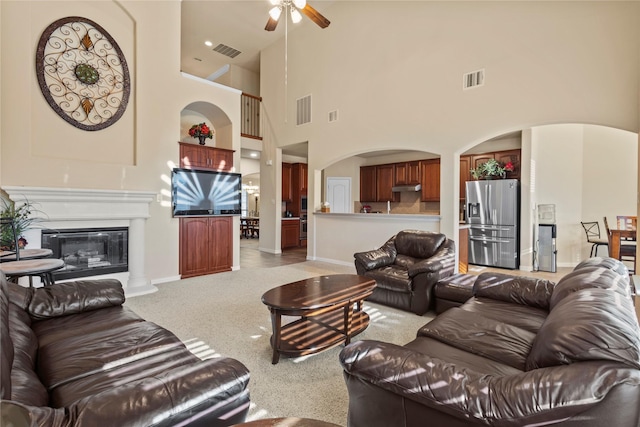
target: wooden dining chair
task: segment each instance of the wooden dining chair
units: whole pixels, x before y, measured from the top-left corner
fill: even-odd
[[[617,220],[618,228],[624,230],[637,230],[637,216],[617,216]]]

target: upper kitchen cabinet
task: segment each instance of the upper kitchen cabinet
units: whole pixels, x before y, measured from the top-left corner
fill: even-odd
[[[294,163],[292,166],[292,184],[295,191],[299,193],[299,195],[307,195],[308,171],[308,165],[304,163]]]
[[[365,166],[360,168],[360,202],[373,202],[377,201],[376,190],[376,166]]]
[[[466,182],[472,180],[470,171],[471,167],[471,156],[460,156],[459,187],[459,199],[463,201],[466,197]]]
[[[394,163],[394,185],[416,185],[421,183],[420,166],[421,165],[420,161],[409,161],[411,162]]]
[[[292,164],[288,163],[282,163],[282,201],[289,202],[293,202],[293,194],[292,171],[293,171]]]
[[[521,149],[515,149],[513,150],[500,151],[494,153],[495,159],[503,165],[511,162],[514,167],[514,171],[506,171],[506,178],[511,179],[521,179]]]
[[[421,185],[421,201],[426,202],[436,202],[440,200],[440,159],[430,159],[426,160],[419,161],[419,168],[421,175],[420,183]]]
[[[381,202],[389,201],[394,202],[399,198],[399,193],[395,193],[391,190],[394,185],[394,177],[395,169],[394,164],[389,164],[385,165],[376,165],[376,201]]]

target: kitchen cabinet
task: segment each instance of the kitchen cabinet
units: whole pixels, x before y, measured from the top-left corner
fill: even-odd
[[[292,171],[292,164],[288,163],[282,163],[282,201],[289,202],[293,202],[293,194]]]
[[[463,201],[466,197],[466,182],[472,180],[472,177],[470,172],[471,166],[471,156],[460,156],[459,189],[459,199]]]
[[[180,254],[180,273],[182,278],[190,277],[226,271],[231,271],[232,261],[232,217],[195,217],[191,218],[180,218],[180,245],[179,250]]]
[[[292,185],[294,192],[298,192],[297,200],[302,195],[307,195],[308,171],[308,165],[304,163],[296,163],[292,165]]]
[[[457,245],[458,252],[459,258],[459,273],[464,274],[468,272],[469,235],[469,230],[468,226],[460,226],[459,231],[459,237]]]
[[[420,185],[421,183],[421,201],[426,202],[440,201],[440,159],[429,159],[420,161],[419,169],[421,174]]]
[[[399,197],[399,193],[395,193],[391,190],[394,184],[394,175],[395,169],[393,164],[388,164],[384,165],[376,165],[376,202],[384,202],[388,201],[395,202]]]
[[[394,163],[394,185],[416,185],[421,182],[420,169],[421,161],[412,161],[408,162]]]
[[[376,195],[376,166],[365,166],[360,168],[360,202],[375,202],[377,198]]]
[[[300,243],[300,219],[288,219],[286,220],[282,220],[281,227],[281,249],[285,249],[294,247],[298,247]]]
[[[205,169],[231,172],[233,167],[233,150],[224,149],[181,142],[179,142],[180,148],[180,164],[182,168],[188,168]]]
[[[507,171],[506,178],[511,179],[521,179],[521,149],[516,149],[514,150],[509,150],[494,152],[494,158],[502,164],[506,164],[510,161],[514,166],[514,171]]]

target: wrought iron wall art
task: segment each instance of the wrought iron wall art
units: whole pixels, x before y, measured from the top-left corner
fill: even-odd
[[[106,30],[96,23],[84,17],[67,17],[56,21],[47,27],[40,38],[36,54],[36,68],[39,85],[46,100],[56,113],[66,121],[76,127],[88,131],[96,131],[110,126],[120,119],[126,109],[130,93],[130,79],[126,60],[119,46]]]

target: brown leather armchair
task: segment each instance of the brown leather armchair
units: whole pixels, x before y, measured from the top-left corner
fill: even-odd
[[[433,300],[433,288],[436,282],[453,274],[455,269],[455,242],[447,238],[444,234],[419,230],[405,230],[392,237],[379,249],[354,254],[357,273],[374,279],[377,285],[373,293],[367,300],[423,315],[432,308]]]

